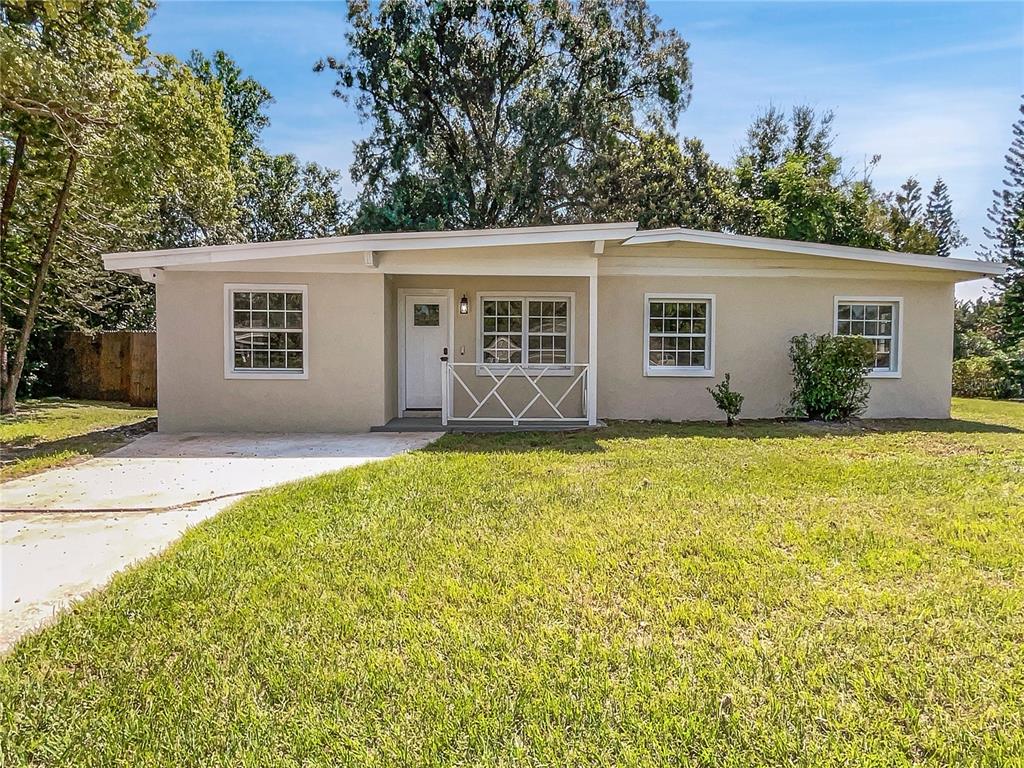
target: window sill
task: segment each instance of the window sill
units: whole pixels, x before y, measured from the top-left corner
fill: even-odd
[[[647,367],[644,372],[645,377],[672,377],[695,378],[714,378],[715,374],[713,369],[677,368],[655,368]]]
[[[866,378],[873,379],[898,379],[902,378],[901,371],[891,371],[879,370],[877,371],[872,371],[866,374]]]
[[[227,380],[309,380],[308,371],[291,373],[270,371],[266,372],[254,371],[238,371],[233,370],[225,372],[224,378]]]

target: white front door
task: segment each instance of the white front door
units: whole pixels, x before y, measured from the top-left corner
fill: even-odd
[[[435,295],[420,296],[410,295],[405,298],[405,349],[404,353],[405,409],[440,409],[442,400],[441,383],[441,356],[447,353],[448,337],[448,315],[449,309],[447,296]]]

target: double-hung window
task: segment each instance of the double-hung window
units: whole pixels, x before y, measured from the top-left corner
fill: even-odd
[[[527,367],[549,367],[569,369],[572,363],[571,329],[572,297],[568,295],[536,296],[505,296],[483,295],[480,299],[480,326],[478,364],[490,366],[513,365],[518,364]]]
[[[900,335],[902,300],[898,298],[873,298],[837,297],[835,301],[835,311],[834,330],[836,335],[849,336],[861,336],[872,342],[875,350],[874,365],[871,375],[878,377],[895,377],[900,375]]]
[[[645,298],[644,363],[645,376],[714,376],[714,295],[700,295],[646,294]]]
[[[308,378],[307,337],[307,286],[256,285],[225,285],[226,329],[225,378]]]

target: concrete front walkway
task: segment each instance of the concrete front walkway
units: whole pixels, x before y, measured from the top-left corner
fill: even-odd
[[[105,584],[113,574],[133,562],[160,551],[191,526],[215,514],[249,492],[391,456],[428,445],[438,434],[379,433],[355,435],[148,435],[112,453],[75,465],[0,484],[0,585],[0,653],[20,637],[46,621],[76,599]]]

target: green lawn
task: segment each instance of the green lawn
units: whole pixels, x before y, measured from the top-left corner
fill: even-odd
[[[3,447],[3,466],[0,470],[0,478],[7,479],[39,471],[111,450],[124,443],[127,436],[137,431],[133,426],[157,415],[155,409],[132,407],[123,403],[49,398],[19,402],[16,414],[0,416],[0,443]]]
[[[872,423],[833,429],[797,424],[752,424],[731,430],[710,425],[615,425],[594,434],[447,437],[427,451],[262,493],[203,523],[163,555],[132,570],[0,662],[0,765],[509,765],[1020,765],[1024,757],[1024,404],[957,401],[955,421]]]

